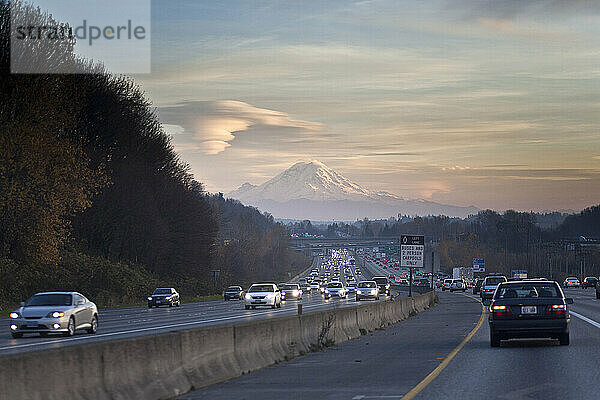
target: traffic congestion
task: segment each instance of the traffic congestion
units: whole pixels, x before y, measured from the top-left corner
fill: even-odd
[[[465,271],[455,269],[453,278],[441,273],[434,274],[419,270],[411,276],[407,269],[400,267],[398,260],[360,249],[356,250],[332,249],[323,257],[316,257],[312,267],[302,275],[289,282],[255,282],[246,289],[239,285],[228,286],[222,293],[224,301],[241,301],[245,312],[261,308],[294,310],[294,304],[327,304],[331,302],[354,302],[387,299],[407,291],[412,280],[412,289],[421,288],[427,290],[434,289],[444,292],[470,294],[487,307],[490,330],[490,345],[497,348],[502,341],[522,338],[541,337],[558,340],[562,345],[568,345],[570,316],[568,306],[574,303],[573,296],[565,294],[565,291],[593,289],[596,300],[600,298],[599,279],[588,275],[580,281],[577,277],[568,277],[560,284],[542,277],[538,278],[509,277],[492,273],[476,277],[459,275]],[[104,321],[95,304],[79,292],[45,292],[35,294],[9,315],[8,331],[14,340],[33,334],[43,338],[60,335],[69,337],[81,333],[96,334]],[[176,288],[155,288],[146,300],[148,311],[158,307],[177,308],[182,307],[182,300]]]

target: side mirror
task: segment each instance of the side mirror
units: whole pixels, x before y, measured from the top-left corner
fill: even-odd
[[[573,298],[565,298],[565,300],[566,304],[570,304],[569,305],[574,303],[574,302]]]
[[[483,303],[486,307],[487,306],[491,305],[491,300],[487,299],[485,299],[484,301],[483,299]]]
[[[23,307],[24,307],[25,303],[26,302],[21,301],[23,302],[20,302],[20,306]]]

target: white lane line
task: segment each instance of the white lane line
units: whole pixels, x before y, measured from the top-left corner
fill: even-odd
[[[239,319],[247,319],[254,316],[285,312],[295,311],[288,308],[278,310],[255,313],[248,315],[242,315],[218,318],[207,320],[189,322],[135,329],[110,333],[98,334],[91,336],[86,336],[60,339],[48,341],[25,344],[1,347],[0,350],[6,350],[46,345],[81,340],[89,340],[101,337],[106,337],[122,335],[133,333],[143,332],[157,330],[186,326],[199,325],[221,321]],[[323,308],[332,307],[332,303],[320,303],[320,304],[304,306],[304,309],[311,308]]]
[[[570,315],[572,315],[598,328],[600,328],[600,323],[593,320],[584,316],[573,311],[569,310]]]

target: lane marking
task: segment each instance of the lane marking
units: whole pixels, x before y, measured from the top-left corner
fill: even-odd
[[[469,295],[461,294],[464,296],[475,300],[481,304],[481,313],[479,321],[475,327],[471,331],[463,340],[440,364],[418,384],[405,395],[402,399],[407,400],[413,399],[417,395],[424,389],[447,367],[450,362],[481,327],[485,318],[486,308],[480,300]]]
[[[589,318],[570,310],[569,309],[569,314],[574,316],[598,328],[600,328],[600,323],[597,322]]]
[[[173,328],[178,327],[196,325],[200,325],[214,322],[237,319],[252,319],[252,317],[284,312],[295,312],[294,308],[285,308],[287,309],[271,310],[260,313],[257,313],[218,318],[208,320],[196,321],[166,325],[151,327],[134,329],[126,331],[121,331],[101,334],[97,334],[92,336],[85,336],[52,340],[48,341],[24,344],[0,347],[0,350],[6,350],[54,344],[80,340],[92,340],[97,338],[115,336],[141,332]],[[322,308],[335,307],[335,303],[328,303],[330,302],[311,305],[307,305],[303,307],[304,309],[311,308]]]

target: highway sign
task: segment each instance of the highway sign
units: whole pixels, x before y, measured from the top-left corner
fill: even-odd
[[[473,258],[473,272],[485,272],[485,262],[484,258]]]
[[[424,235],[401,235],[401,267],[418,268],[423,268],[424,252]]]
[[[519,278],[523,279],[527,278],[528,275],[527,270],[511,270],[511,276],[514,278]]]

